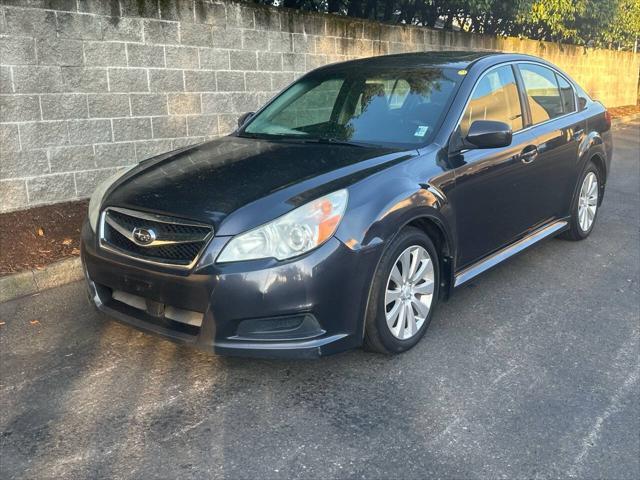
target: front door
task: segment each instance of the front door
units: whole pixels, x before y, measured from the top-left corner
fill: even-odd
[[[531,193],[523,194],[529,183],[529,165],[522,161],[522,153],[534,142],[531,130],[523,130],[524,124],[523,108],[515,78],[515,72],[511,64],[490,69],[484,73],[474,89],[460,122],[458,133],[464,137],[475,120],[492,120],[504,122],[511,126],[514,133],[512,144],[504,148],[464,150],[451,159],[456,177],[456,187],[451,193],[450,202],[455,210],[458,241],[457,268],[463,268],[489,254],[512,242],[532,225],[539,221],[537,211],[531,210]]]

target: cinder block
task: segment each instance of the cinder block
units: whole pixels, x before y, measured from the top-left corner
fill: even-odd
[[[165,47],[152,45],[127,44],[127,51],[128,65],[134,67],[165,67],[164,48]]]
[[[83,170],[95,168],[95,163],[93,146],[88,145],[84,146],[77,146],[53,148],[49,150],[51,170],[53,173],[60,172],[65,172]]]
[[[70,199],[76,196],[74,177],[73,173],[62,173],[27,179],[27,187],[29,195],[30,204],[48,203]]]
[[[225,5],[221,3],[211,3],[207,0],[196,0],[194,10],[196,23],[204,23],[212,25],[226,25],[226,16]]]
[[[179,44],[179,24],[175,22],[171,22],[155,20],[144,20],[144,38],[146,43],[163,44]]]
[[[77,4],[75,0],[3,0],[3,5],[12,6],[42,8],[47,8],[52,10],[65,11],[76,11]]]
[[[263,30],[280,31],[281,27],[281,16],[279,12],[273,9],[257,9],[254,11],[255,27],[258,30]]]
[[[113,143],[99,144],[95,145],[95,156],[96,166],[99,168],[124,166],[136,163],[135,146],[133,142],[121,142],[119,143]]]
[[[237,126],[238,114],[222,114],[218,116],[219,120],[219,135],[226,135],[236,130]]]
[[[20,125],[20,136],[23,149],[40,148],[50,146],[64,145],[68,143],[68,135],[66,123],[63,121],[49,121],[43,122],[24,123]]]
[[[167,20],[178,21],[186,25],[194,21],[193,0],[183,1],[164,1],[160,2],[160,19]]]
[[[13,69],[13,82],[16,93],[53,93],[62,91],[62,80],[60,67],[42,66],[14,66]]]
[[[299,34],[292,34],[293,44],[293,51],[296,53],[315,53],[315,37],[307,35]]]
[[[110,142],[112,142],[111,121],[102,119],[98,120],[94,119],[88,120],[68,121],[69,140],[71,144],[79,145],[88,144]]]
[[[55,38],[57,34],[56,29],[56,21],[55,12],[42,10],[30,9],[21,9],[5,8],[5,17],[6,33],[10,35],[21,36],[34,37],[38,38],[42,37]]]
[[[216,73],[217,83],[217,87],[219,91],[246,91],[244,72],[232,72],[220,71]]]
[[[283,53],[282,62],[283,60],[283,71],[289,71],[302,72],[306,71],[306,60],[304,54],[292,53]]]
[[[195,69],[199,68],[198,49],[194,47],[184,47],[166,46],[166,58],[167,68],[180,68]]]
[[[188,131],[189,136],[203,136],[218,135],[218,119],[217,115],[196,115],[187,117]]]
[[[0,93],[13,93],[13,83],[11,77],[11,72],[10,67],[0,66]]]
[[[110,92],[148,92],[149,84],[147,77],[147,70],[143,69],[127,68],[109,68],[108,71]]]
[[[186,118],[183,116],[167,116],[163,117],[152,117],[153,134],[153,138],[172,138],[186,136],[187,132],[186,127]]]
[[[231,48],[239,48],[242,41],[242,31],[238,29],[218,27],[212,27],[212,43],[213,47],[230,49]]]
[[[102,68],[65,67],[61,67],[62,87],[62,91],[85,92],[104,92],[108,91],[107,73],[106,69]]]
[[[304,32],[308,35],[325,35],[325,18],[321,16],[309,15],[305,15],[303,21]]]
[[[265,35],[263,31],[253,30],[243,30],[242,49],[254,51],[261,50],[268,50],[268,43],[265,39]]]
[[[156,156],[169,151],[173,150],[173,143],[171,139],[162,139],[160,140],[153,140],[138,142],[135,143],[136,151],[136,157],[138,162],[151,157]]]
[[[284,52],[288,53],[294,51],[294,42],[292,34],[287,32],[273,32],[269,31],[271,32],[267,32],[267,36],[269,43],[269,51],[274,52]]]
[[[230,66],[229,50],[212,49],[206,48],[199,48],[200,67],[201,69],[218,70],[229,70]]]
[[[116,117],[123,117],[130,116],[129,95],[122,93],[124,94],[91,94],[87,97],[89,113],[89,117],[105,118]]]
[[[80,119],[88,117],[87,99],[85,94],[51,94],[49,95],[42,95],[40,100],[41,104],[43,120]]]
[[[19,128],[17,124],[0,124],[0,152],[15,151],[20,150],[20,143]]]
[[[185,45],[208,47],[212,47],[212,28],[209,24],[187,23],[180,23],[180,33],[181,43]]]
[[[142,42],[143,34],[142,20],[135,18],[126,18],[114,16],[110,16],[108,17],[102,17],[101,22],[103,34],[103,40],[108,41],[138,42]]]
[[[225,93],[202,93],[202,105],[203,113],[209,114],[214,113],[228,113],[233,112],[233,103],[231,93],[223,92]]]
[[[237,3],[227,3],[226,6],[227,24],[231,27],[254,29],[255,26],[253,8],[247,7]]]
[[[272,90],[277,91],[281,90],[292,82],[296,76],[294,73],[288,72],[276,72],[271,74],[272,82]]]
[[[2,161],[0,165],[0,178],[4,179],[15,178],[21,178],[41,175],[49,173],[49,165],[46,150],[24,150],[22,151],[3,151],[2,157]]]
[[[154,1],[126,0],[120,0],[120,5],[122,16],[129,17],[159,18],[159,14],[158,3]]]
[[[232,102],[233,108],[232,112],[239,114],[251,111],[255,111],[262,106],[262,98],[258,93],[254,92],[236,92],[231,94],[232,96]]]
[[[92,194],[99,184],[116,174],[118,170],[115,168],[111,169],[105,169],[75,172],[75,179],[77,191],[77,195],[80,197],[87,197]]]
[[[0,96],[0,118],[4,122],[10,122],[31,121],[40,120],[40,109],[38,97],[34,95],[17,95],[13,96],[9,95]]]
[[[246,72],[245,77],[246,91],[271,91],[271,75],[266,72]]]
[[[258,52],[258,70],[263,71],[282,71],[283,67],[283,54],[276,52]]]
[[[168,94],[168,105],[169,115],[197,114],[201,112],[201,103],[199,94]]]
[[[36,57],[34,40],[32,38],[20,37],[2,37],[0,40],[0,60],[3,64],[10,65],[20,65],[35,64]]]
[[[232,50],[230,53],[230,70],[241,70],[245,71],[257,69],[257,56],[256,52],[248,51],[243,51]]]
[[[149,118],[129,118],[127,119],[116,119],[112,120],[113,124],[113,137],[115,142],[148,139],[152,138],[151,121]]]
[[[84,47],[84,52],[87,66],[106,66],[110,67],[123,66],[121,67],[127,66],[127,60],[125,44],[118,42],[85,42]]]
[[[85,40],[102,40],[102,27],[100,17],[94,15],[71,13],[63,13],[57,12],[57,28],[58,36],[62,38],[73,38]]]
[[[153,92],[171,92],[184,91],[184,87],[183,72],[180,70],[149,70],[150,90]]]
[[[216,83],[216,73],[212,71],[196,70],[185,70],[184,74],[186,91],[195,92],[211,92],[217,90]]]
[[[185,147],[198,144],[203,142],[207,139],[203,136],[198,136],[196,137],[185,137],[174,139],[172,141],[172,149],[174,150]]]
[[[77,40],[55,39],[37,39],[36,44],[38,59],[38,64],[44,65],[82,66],[84,61],[82,41]]]
[[[167,106],[167,96],[164,94],[131,94],[130,96],[132,115],[135,116],[152,116],[165,115],[168,113]]]
[[[0,211],[7,211],[26,206],[28,203],[28,199],[26,185],[26,180],[5,180],[0,182]],[[4,291],[1,287],[0,292]]]
[[[90,13],[100,15],[112,15],[114,16],[119,15],[119,5],[117,2],[101,0],[78,0],[77,5],[79,12],[84,13]]]

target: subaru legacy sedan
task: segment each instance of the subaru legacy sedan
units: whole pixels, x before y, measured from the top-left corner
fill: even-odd
[[[536,57],[501,53],[427,52],[362,59],[323,67],[304,75],[257,112],[244,113],[232,135],[144,160],[101,185],[92,196],[82,235],[82,259],[92,301],[100,311],[129,325],[220,354],[266,357],[315,357],[361,346],[390,355],[412,348],[425,333],[439,302],[476,276],[538,242],[557,235],[580,241],[592,232],[604,191],[612,157],[611,121],[607,110],[558,67]]]

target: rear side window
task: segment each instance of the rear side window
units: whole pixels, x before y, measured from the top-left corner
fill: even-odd
[[[563,107],[563,113],[570,113],[576,110],[575,100],[575,96],[573,88],[569,82],[561,76],[556,74],[556,77],[558,81]]]
[[[521,64],[519,66],[527,96],[533,124],[537,124],[554,118],[563,115],[563,102],[555,73],[550,69],[537,65]]]
[[[523,126],[522,112],[515,78],[511,66],[504,66],[492,70],[484,75],[476,86],[463,115],[460,124],[460,134],[465,137],[472,123],[478,120],[486,120],[499,121],[510,125],[513,131],[521,130]]]

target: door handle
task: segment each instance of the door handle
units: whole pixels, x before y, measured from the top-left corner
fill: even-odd
[[[533,145],[529,145],[522,150],[520,154],[520,158],[523,163],[528,164],[534,161],[538,154],[538,150],[537,146]]]

